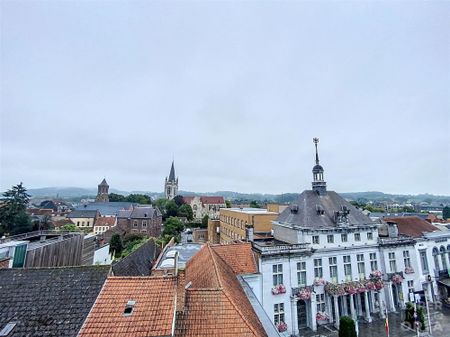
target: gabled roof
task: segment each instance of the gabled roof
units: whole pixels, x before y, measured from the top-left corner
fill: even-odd
[[[212,245],[211,247],[215,253],[219,255],[231,268],[235,274],[249,274],[258,272],[255,258],[252,249],[251,243],[234,243],[236,244],[218,245]]]
[[[175,301],[177,286],[177,277],[109,277],[94,306],[82,328],[78,336],[83,337],[93,336],[128,337],[170,336],[175,312]],[[128,301],[135,301],[130,315],[123,315]]]
[[[418,217],[414,216],[409,217],[407,216],[400,217],[388,217],[383,220],[387,222],[392,222],[396,224],[398,228],[399,234],[407,235],[418,238],[422,236],[424,232],[429,232],[438,231],[439,228]]]
[[[175,336],[183,337],[222,336],[226,337],[247,336],[267,336],[265,331],[244,292],[231,267],[227,265],[209,245],[205,245],[186,265],[186,282],[191,285],[186,291],[185,305],[184,310],[178,313]]]
[[[101,217],[97,218],[96,223],[95,221],[95,226],[114,226],[116,222],[116,217],[112,216],[107,216],[109,217]]]
[[[107,183],[105,177],[99,185],[100,186],[109,186]]]
[[[81,205],[76,208],[76,210],[97,210],[99,211],[101,215],[105,216],[116,215],[122,210],[131,210],[136,204],[129,202],[91,202],[93,203],[89,203]]]
[[[223,196],[201,196],[200,199],[203,205],[204,204],[225,204],[225,201]]]
[[[73,211],[67,215],[67,218],[94,218],[98,215],[98,211],[96,210],[75,210]]]
[[[299,196],[297,200],[282,212],[281,212],[276,221],[292,225],[317,229],[324,228],[334,228],[337,226],[334,220],[334,211],[342,211],[342,206],[345,206],[350,212],[348,215],[348,224],[360,226],[369,225],[373,225],[372,220],[357,209],[337,193],[333,191],[327,191],[325,195],[320,195],[316,192],[311,190],[304,190]],[[318,208],[324,211],[323,215],[318,214]],[[292,210],[295,206],[295,211]]]
[[[158,208],[154,208],[151,206],[145,206],[143,207],[135,207],[132,212],[130,216],[130,217],[135,219],[140,218],[151,218],[162,215]]]
[[[0,269],[0,330],[9,322],[14,321],[18,323],[7,337],[30,336],[61,336],[72,337],[76,336],[95,301],[109,273],[110,266],[84,266],[80,267],[45,268],[35,269]]]
[[[153,239],[149,239],[149,240],[133,252],[118,262],[117,262],[112,265],[112,269],[115,276],[149,276],[151,272],[152,264],[155,259],[159,255],[160,249]]]

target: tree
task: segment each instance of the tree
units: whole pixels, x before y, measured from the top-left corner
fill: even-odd
[[[414,317],[414,306],[412,303],[408,302],[407,304],[406,302],[405,317],[405,321],[408,322],[410,328],[414,329],[415,330],[416,328],[415,323],[416,325],[416,320]],[[425,316],[424,312],[423,307],[416,306],[416,311],[418,316],[418,320],[417,321],[420,326],[420,330],[425,330]]]
[[[164,223],[164,225],[162,235],[170,239],[171,237],[175,237],[176,241],[180,241],[180,237],[181,233],[184,229],[184,225],[183,224],[178,218],[174,217],[169,217]]]
[[[21,183],[13,187],[2,194],[5,198],[5,202],[0,209],[0,235],[2,235],[6,232],[12,234],[20,234],[31,230],[32,228],[31,220],[26,212],[26,208],[28,204],[30,197],[26,190],[21,181]]]
[[[225,200],[226,208],[231,208],[231,201],[229,200]]]
[[[126,197],[126,201],[134,203],[145,204],[151,204],[152,202],[151,198],[149,196],[142,194],[131,194]]]
[[[60,231],[77,232],[81,231],[80,230],[75,224],[71,223],[67,223],[59,228]]]
[[[209,217],[210,216],[206,215],[202,218],[202,224],[201,228],[206,228],[208,227],[208,223]]]
[[[342,316],[340,319],[339,328],[339,337],[357,337],[356,333],[355,324],[354,320],[350,317],[346,316]]]
[[[121,254],[123,249],[123,245],[122,240],[119,234],[115,233],[111,236],[109,251],[110,253],[114,253],[114,255],[116,258],[120,257]]]
[[[155,200],[154,205],[154,206],[158,207],[160,211],[164,214],[166,213],[166,205],[168,201],[167,199],[162,198]]]
[[[443,219],[449,219],[450,217],[450,208],[449,206],[445,206],[443,209]]]
[[[182,217],[186,217],[189,221],[192,221],[193,219],[193,211],[190,205],[186,204],[184,204],[180,206],[178,210],[178,216]]]
[[[165,213],[166,217],[176,217],[178,214],[178,207],[176,203],[172,200],[170,200],[166,203],[165,208]]]
[[[252,200],[250,203],[250,207],[253,208],[260,208],[260,207],[259,203],[255,200]]]
[[[114,193],[109,193],[108,197],[110,202],[121,202],[126,201],[126,197],[122,195]]]
[[[184,197],[180,195],[176,195],[173,199],[173,200],[177,205],[178,207],[183,206],[181,205],[185,204],[185,202],[183,198]]]

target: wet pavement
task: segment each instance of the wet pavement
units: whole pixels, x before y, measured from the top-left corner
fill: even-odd
[[[420,337],[450,337],[450,309],[440,307],[440,306],[430,308],[431,327],[432,333],[430,336],[428,325],[425,331],[419,334]],[[390,313],[389,316],[390,337],[412,337],[417,336],[417,332],[403,323],[403,313]],[[385,329],[385,320],[378,317],[371,317],[375,320],[371,323],[367,323],[362,320],[358,322],[359,330],[359,336],[364,337],[380,337],[387,336]],[[316,333],[310,330],[301,331],[300,337],[338,337],[338,332],[333,326],[321,326]]]

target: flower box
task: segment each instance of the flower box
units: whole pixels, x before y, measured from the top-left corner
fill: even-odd
[[[320,279],[316,279],[314,282],[314,286],[321,286],[326,284],[326,281],[322,278],[318,278]]]
[[[282,323],[277,324],[277,328],[279,332],[283,332],[287,330],[288,327],[286,323],[284,322],[280,322]]]
[[[316,320],[320,321],[324,321],[329,319],[329,316],[324,312],[317,312],[316,316]]]
[[[272,294],[275,295],[286,293],[286,289],[284,285],[282,284],[281,284],[274,286],[272,289]]]
[[[312,294],[310,289],[306,288],[300,290],[297,296],[298,298],[305,301],[311,299],[311,294]]]
[[[406,275],[407,274],[411,274],[414,273],[414,269],[411,267],[406,267],[404,271]]]

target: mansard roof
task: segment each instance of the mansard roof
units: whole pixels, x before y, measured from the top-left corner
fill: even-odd
[[[276,221],[280,223],[285,223],[289,225],[304,227],[314,229],[320,229],[335,228],[338,226],[335,220],[335,212],[342,211],[344,206],[349,212],[347,216],[348,226],[354,226],[373,225],[372,220],[357,209],[337,193],[333,191],[329,191],[324,195],[320,195],[316,192],[311,190],[305,190],[299,195],[298,199],[294,202],[279,215]]]

